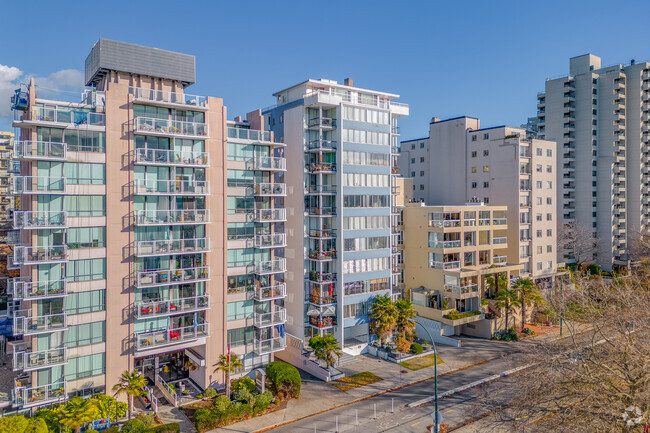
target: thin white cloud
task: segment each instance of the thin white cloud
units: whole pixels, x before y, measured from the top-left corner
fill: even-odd
[[[22,83],[28,83],[33,76],[37,87],[37,93],[39,97],[51,99],[55,99],[68,100],[76,102],[80,100],[81,93],[84,87],[84,77],[81,71],[70,69],[61,70],[53,73],[45,77],[38,77],[31,74],[27,74],[20,70],[19,68],[0,64],[0,123],[9,123],[12,116],[10,104],[10,99],[16,89],[20,87]]]

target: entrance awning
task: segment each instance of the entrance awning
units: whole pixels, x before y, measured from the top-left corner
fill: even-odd
[[[206,363],[205,359],[199,354],[195,351],[191,349],[185,349],[185,355],[193,362],[198,366],[203,368],[206,364]]]

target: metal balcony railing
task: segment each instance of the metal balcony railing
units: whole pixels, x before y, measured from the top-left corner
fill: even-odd
[[[15,264],[30,265],[45,263],[64,262],[68,260],[68,249],[67,245],[39,246],[30,246],[16,245],[14,248],[14,254],[13,259]]]
[[[188,109],[195,108],[207,108],[207,97],[176,92],[158,90],[134,87],[129,88],[130,94],[133,94],[135,101],[140,101],[154,103],[172,104],[175,105],[183,106]]]
[[[192,167],[207,167],[209,164],[209,156],[207,152],[186,151],[162,149],[151,149],[141,148],[134,151],[134,161],[136,164],[155,165],[172,165]]]
[[[14,229],[56,229],[65,228],[67,225],[66,221],[67,211],[14,211]]]
[[[259,183],[254,186],[255,195],[260,196],[286,196],[286,184],[282,183]]]
[[[162,316],[185,313],[202,310],[206,310],[210,308],[210,295],[198,295],[196,296],[167,300],[144,302],[134,302],[134,313],[137,318],[145,318],[155,316]]]
[[[134,182],[134,193],[137,195],[146,195],[150,194],[163,195],[186,195],[190,196],[197,195],[209,195],[209,183],[206,181],[184,179],[180,180],[164,180],[136,179]]]
[[[67,155],[67,144],[63,142],[35,141],[15,141],[13,150],[14,158],[17,159],[54,160],[65,160]]]
[[[19,351],[13,353],[13,371],[29,371],[44,368],[48,368],[57,365],[61,365],[67,363],[67,348],[64,347],[50,349],[30,352],[28,351]]]
[[[209,210],[203,209],[182,209],[178,210],[138,210],[134,211],[134,221],[135,225],[174,225],[181,224],[185,225],[194,224],[204,224],[210,222],[210,217]]]
[[[208,137],[208,125],[204,123],[189,122],[167,119],[162,119],[146,117],[137,117],[135,120],[135,133],[158,134],[169,136],[180,136],[195,137],[203,139]]]
[[[137,272],[136,277],[136,286],[140,288],[145,287],[180,284],[190,283],[209,280],[209,266],[200,267],[182,268],[170,270],[152,270]]]
[[[182,254],[205,252],[210,250],[210,238],[192,238],[190,239],[176,239],[164,240],[136,241],[136,256],[154,256],[159,255]]]
[[[286,309],[282,308],[283,307],[274,306],[273,311],[265,313],[254,313],[254,326],[258,328],[262,328],[286,323]]]
[[[29,281],[28,277],[8,278],[8,292],[13,294],[13,298],[16,300],[30,300],[45,299],[65,296],[67,293],[67,289],[66,280],[59,280],[37,281],[35,282]]]
[[[135,346],[136,350],[145,350],[157,347],[181,343],[209,337],[209,323],[198,323],[200,324],[155,331],[150,331],[134,334],[135,340]]]

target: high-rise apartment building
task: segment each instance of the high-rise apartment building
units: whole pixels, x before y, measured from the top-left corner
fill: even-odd
[[[347,354],[355,355],[365,350],[369,341],[369,306],[376,295],[390,295],[398,252],[391,249],[391,231],[392,193],[398,130],[397,119],[408,114],[408,106],[393,101],[398,95],[355,87],[349,78],[342,86],[335,81],[311,79],[275,93],[278,105],[262,110],[269,128],[286,144],[287,171],[286,175],[287,191],[287,296],[286,303],[288,332],[306,344],[311,336],[333,334]]]
[[[4,232],[11,226],[11,219],[13,216],[14,204],[14,200],[11,195],[10,189],[12,176],[15,170],[12,158],[12,152],[14,133],[8,132],[0,131],[0,231]],[[1,236],[7,236],[3,232]]]
[[[650,180],[648,143],[650,136],[650,63],[635,63],[602,67],[600,58],[591,54],[570,58],[569,75],[546,80],[544,92],[538,94],[538,137],[557,142],[557,178],[559,197],[557,203],[558,224],[569,224],[591,233],[598,241],[592,257],[581,257],[582,261],[594,260],[608,271],[617,266],[628,266],[628,249],[635,235],[649,228],[650,206],[648,191]],[[567,250],[566,260],[572,260],[572,252]]]
[[[430,124],[429,137],[402,142],[398,162],[401,175],[414,178],[413,195],[416,200],[422,200],[428,205],[436,205],[471,201],[500,206],[507,206],[508,230],[508,246],[506,254],[510,263],[520,263],[524,266],[518,274],[536,279],[546,278],[557,273],[556,242],[557,233],[556,220],[556,151],[554,142],[537,139],[526,139],[526,129],[504,126],[481,129],[479,118],[460,117],[441,121],[435,117]]]
[[[21,171],[13,179],[13,192],[22,200],[13,220],[19,236],[10,265],[20,269],[20,277],[10,280],[10,291],[22,307],[14,314],[13,333],[15,340],[7,344],[17,377],[3,404],[23,409],[61,401],[72,396],[110,390],[124,370],[138,369],[174,404],[178,399],[163,383],[190,378],[200,388],[223,385],[223,375],[213,373],[215,363],[229,350],[242,356],[245,371],[267,362],[274,351],[284,347],[283,315],[275,303],[283,298],[282,227],[282,184],[274,182],[273,173],[283,170],[283,160],[273,156],[279,146],[268,132],[259,131],[261,114],[250,113],[248,121],[226,122],[226,109],[221,99],[187,94],[184,90],[195,81],[194,56],[102,39],[98,40],[86,60],[86,91],[80,104],[38,99],[34,82],[15,103],[14,126],[19,129],[13,150]]]

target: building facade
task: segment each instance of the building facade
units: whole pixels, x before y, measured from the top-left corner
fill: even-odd
[[[5,231],[11,227],[13,212],[15,205],[15,201],[11,194],[10,189],[15,166],[12,157],[13,142],[14,134],[9,132],[0,131],[0,231]]]
[[[393,101],[398,95],[358,88],[349,79],[342,85],[334,81],[321,79],[306,81],[276,93],[277,105],[263,110],[268,127],[286,144],[287,172],[287,259],[287,330],[306,344],[312,335],[334,334],[346,354],[355,355],[365,350],[369,341],[369,306],[376,295],[391,295],[395,257],[391,245],[392,193],[398,130],[397,119],[408,114],[408,106]]]
[[[557,254],[556,247],[557,231],[556,210],[557,194],[555,142],[537,139],[526,139],[526,129],[504,126],[481,129],[479,118],[460,117],[441,121],[435,117],[431,123],[429,137],[402,142],[398,161],[399,171],[403,176],[414,178],[413,197],[430,205],[468,201],[478,201],[487,204],[507,207],[508,229],[508,243],[507,254],[509,262],[523,264],[519,275],[539,280],[554,275],[557,271]]]
[[[109,391],[125,370],[139,369],[175,405],[179,400],[163,384],[188,379],[200,388],[224,385],[223,375],[213,373],[215,363],[229,350],[242,356],[245,371],[267,362],[273,351],[283,346],[283,329],[268,318],[284,291],[273,291],[282,280],[281,267],[268,268],[268,260],[277,260],[275,236],[283,230],[264,219],[265,210],[282,207],[264,192],[277,187],[268,176],[278,168],[270,154],[276,146],[270,133],[253,129],[253,122],[226,122],[226,108],[220,98],[186,94],[185,89],[195,81],[194,56],[102,39],[98,40],[86,60],[86,92],[81,103],[39,100],[33,80],[25,93],[24,104],[15,104],[14,126],[19,131],[13,150],[21,171],[13,180],[13,191],[21,200],[13,222],[19,233],[10,266],[20,269],[20,277],[9,280],[11,294],[22,306],[13,316],[13,341],[8,344],[17,378],[3,403],[19,410],[62,401],[69,397]],[[254,229],[233,227],[232,245],[230,220],[240,201]],[[233,178],[255,179],[255,186],[231,191],[228,165],[238,172]],[[246,282],[243,295],[227,291],[230,274]],[[226,149],[240,149],[254,160],[229,160]],[[242,269],[233,269],[241,256],[249,260]],[[238,295],[253,304],[240,305]],[[237,280],[232,287],[238,289],[244,285]]]
[[[648,190],[650,180],[648,143],[650,136],[650,64],[645,62],[603,67],[599,57],[589,54],[570,59],[569,75],[546,80],[544,92],[538,94],[538,137],[557,142],[557,181],[560,195],[557,204],[558,223],[580,226],[599,240],[592,256],[580,258],[583,261],[595,261],[609,272],[613,266],[628,266],[628,249],[637,234],[648,229],[650,210]],[[573,260],[572,251],[567,250],[564,259]]]

